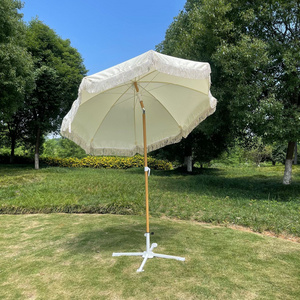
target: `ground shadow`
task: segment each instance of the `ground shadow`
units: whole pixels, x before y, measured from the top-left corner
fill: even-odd
[[[274,200],[283,202],[292,201],[300,201],[300,182],[295,180],[291,185],[287,186],[282,184],[281,179],[277,176],[267,176],[260,174],[248,176],[232,177],[225,176],[226,173],[223,170],[211,168],[213,169],[198,169],[191,175],[184,172],[181,169],[177,170],[157,172],[153,172],[154,178],[152,181],[156,188],[162,191],[173,191],[179,193],[185,192],[188,193],[195,193],[199,195],[212,195],[219,198],[229,197],[232,199],[241,199],[243,198],[259,200]]]
[[[79,253],[118,252],[141,252],[145,251],[146,240],[144,236],[145,231],[144,224],[130,224],[122,225],[119,223],[114,226],[109,226],[101,228],[97,230],[86,231],[77,235],[65,244],[65,248],[70,252]],[[177,229],[173,227],[164,225],[160,223],[158,224],[154,222],[151,225],[151,231],[155,233],[151,237],[151,242],[159,243],[166,239],[170,239],[179,232]]]

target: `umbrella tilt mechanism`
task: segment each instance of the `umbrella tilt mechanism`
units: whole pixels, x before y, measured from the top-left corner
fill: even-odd
[[[142,272],[145,264],[149,258],[158,257],[160,258],[173,259],[181,261],[185,261],[185,258],[176,256],[162,254],[154,253],[152,250],[157,247],[157,243],[153,243],[150,247],[150,241],[149,218],[149,211],[148,188],[148,178],[150,174],[150,170],[147,165],[147,149],[146,126],[146,111],[143,102],[139,97],[140,104],[143,112],[143,131],[144,153],[144,162],[145,184],[145,193],[146,215],[146,232],[144,236],[146,237],[146,251],[142,252],[129,252],[113,253],[112,256],[141,256],[144,258],[141,265],[137,270],[137,272]],[[137,93],[139,93],[139,89],[136,81],[134,84]]]

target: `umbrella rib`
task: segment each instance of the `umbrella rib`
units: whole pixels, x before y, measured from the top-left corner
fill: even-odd
[[[153,79],[155,79],[159,74],[159,72],[158,72],[155,70],[151,72],[147,74],[146,74],[138,80],[138,82],[142,82],[141,81],[146,83],[148,84],[144,87],[146,88],[149,84],[153,82]],[[142,81],[142,79],[146,77],[147,76],[148,76],[153,73],[156,72],[158,73],[154,76],[154,78],[150,81]]]
[[[207,94],[198,90],[191,88],[189,88],[180,84],[169,82],[165,82],[149,80],[143,81],[143,77],[144,78],[150,74],[156,72],[154,71],[150,73],[149,73],[137,80],[139,82],[146,83],[146,85],[144,88],[141,84],[140,86],[145,92],[149,94],[158,102],[163,106],[166,111],[168,111],[168,109],[159,101],[157,99],[151,92],[151,90],[147,90],[146,87],[151,83],[157,83],[167,85],[172,85],[177,86],[195,91],[195,92],[207,95]],[[132,86],[132,84],[126,83],[123,84],[118,87],[126,86],[128,87],[117,99],[111,107],[115,106],[122,96],[124,96]],[[91,141],[93,140],[96,134],[106,118],[109,112],[109,110],[103,118],[97,129],[91,139]],[[99,95],[100,94],[96,94],[87,101],[81,105],[87,104],[86,103],[88,102]],[[171,115],[178,127],[182,129],[181,127],[176,120],[173,115]],[[104,92],[109,92],[109,91],[114,89],[112,88],[107,90]],[[153,79],[157,77],[159,74],[158,72],[157,75],[155,75]],[[161,87],[157,87],[152,89],[153,90],[160,88]],[[131,99],[127,99],[123,101],[121,102],[127,101]]]
[[[83,102],[85,103],[80,104],[80,106],[83,106],[96,97],[100,94],[104,93],[102,92],[98,93],[97,93],[90,98],[89,97],[88,101]],[[124,95],[124,93],[125,93],[129,90],[131,86],[128,84],[123,84],[117,87],[128,86],[127,90],[122,94],[121,95],[118,99],[117,101],[118,101],[120,97]],[[107,92],[114,89],[112,88],[107,90],[103,91],[105,92]],[[120,94],[118,93],[113,93],[116,94]]]
[[[200,93],[206,95],[208,95],[208,93],[205,93],[201,91],[191,88],[185,86],[180,84],[177,84],[169,82],[152,81],[143,81],[143,83],[149,83],[147,84],[154,83],[158,83],[162,84],[162,83],[166,85],[172,85],[177,86],[191,90],[196,91],[194,92]],[[155,87],[157,88],[153,88],[152,90],[160,88],[161,87]]]
[[[143,81],[141,80],[150,74],[155,72],[156,71],[151,71],[153,72],[149,73],[137,80],[138,82],[142,82],[147,84],[147,86],[151,83],[163,83],[167,85],[167,84],[171,84],[177,86],[189,89],[202,94],[207,95],[207,94],[198,90],[191,88],[189,88],[180,84],[177,84],[169,82],[154,81],[152,80],[148,81]],[[126,84],[126,83],[119,86],[117,87],[128,86],[130,87],[124,92],[126,93],[131,86],[131,84]],[[110,91],[114,89],[114,87],[104,91],[105,93]],[[95,97],[99,95],[99,93],[97,93],[97,94],[90,98],[89,101],[91,100]],[[160,74],[158,73],[154,78],[158,76]],[[120,97],[124,95],[124,93],[120,96]],[[88,101],[86,101],[86,102],[81,105],[83,105]],[[134,82],[133,80],[132,82]],[[159,88],[158,86],[157,88]]]
[[[108,110],[108,111],[104,117],[103,118],[99,125],[95,131],[95,133],[92,137],[91,141],[93,140],[96,134],[106,118],[109,113],[110,110]],[[131,87],[132,86],[128,86],[128,87],[125,92],[122,93],[117,99],[111,107],[115,106],[118,101]]]
[[[160,103],[160,106],[161,104],[163,108],[168,112],[169,112],[167,108],[158,100],[157,99],[150,91],[146,90],[142,87],[141,88],[146,91],[146,93],[150,94],[156,101]],[[180,125],[179,125],[177,121],[172,114],[170,114],[173,119],[178,126],[178,127],[182,129]]]

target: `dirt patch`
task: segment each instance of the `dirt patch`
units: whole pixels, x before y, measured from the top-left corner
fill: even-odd
[[[236,230],[247,232],[249,232],[260,235],[274,237],[276,238],[288,240],[294,242],[300,243],[300,237],[293,236],[288,234],[277,234],[273,232],[265,231],[261,233],[256,232],[252,230],[249,228],[237,225],[231,224],[233,225],[226,225],[226,227]]]

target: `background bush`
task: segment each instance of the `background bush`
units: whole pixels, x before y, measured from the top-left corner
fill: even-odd
[[[69,167],[81,168],[82,167],[98,168],[119,169],[126,169],[136,167],[144,167],[144,159],[141,155],[137,155],[132,157],[111,157],[103,156],[99,157],[93,156],[88,156],[81,159],[77,158],[68,158],[48,157],[44,158],[43,162],[50,166]],[[168,161],[156,159],[148,156],[148,165],[151,169],[160,170],[169,170],[173,169],[172,163],[168,162]]]
[[[35,159],[31,156],[15,155],[14,158],[14,164],[33,164],[34,160]],[[0,154],[0,164],[11,164],[10,159],[10,155],[8,154]]]
[[[83,149],[72,141],[68,139],[64,138],[54,138],[50,139],[46,139],[46,140],[43,144],[43,152],[42,157],[57,157],[64,158],[71,157],[82,158],[87,156],[87,155]]]

